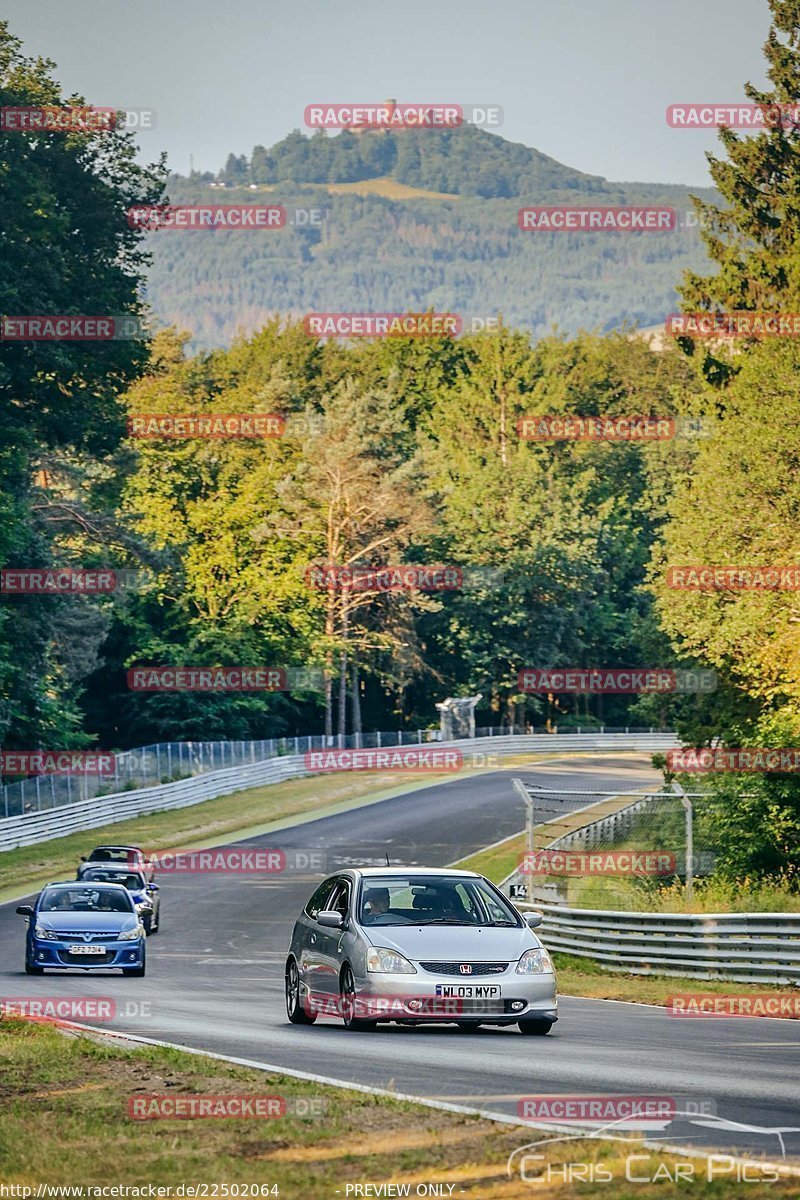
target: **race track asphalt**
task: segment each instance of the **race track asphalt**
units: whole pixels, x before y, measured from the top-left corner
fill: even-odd
[[[283,967],[293,921],[320,876],[297,871],[280,875],[162,874],[163,929],[148,942],[148,973],[145,979],[77,972],[28,977],[23,972],[24,922],[9,904],[0,907],[0,997],[112,996],[118,1015],[104,1027],[285,1068],[507,1115],[516,1114],[519,1098],[534,1095],[655,1095],[674,1098],[679,1112],[691,1114],[650,1135],[671,1144],[709,1146],[781,1158],[780,1137],[769,1130],[782,1129],[787,1156],[800,1157],[800,1022],[768,1019],[679,1019],[656,1007],[562,996],[559,1022],[547,1038],[523,1038],[515,1027],[462,1034],[453,1026],[408,1028],[381,1025],[375,1033],[348,1033],[337,1020],[299,1028],[286,1022],[283,997]],[[456,779],[248,841],[247,845],[326,852],[328,873],[344,865],[382,865],[386,853],[393,864],[442,866],[524,827],[523,805],[509,784],[513,774],[555,789],[629,790],[658,782],[645,754],[586,754]],[[712,1127],[693,1123],[694,1114],[712,1113]],[[325,781],[320,777],[320,803],[324,803]]]

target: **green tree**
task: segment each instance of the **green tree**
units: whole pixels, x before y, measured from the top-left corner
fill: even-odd
[[[718,134],[727,159],[708,154],[710,174],[726,206],[696,197],[692,199],[700,220],[700,232],[715,270],[710,274],[687,271],[680,293],[685,310],[733,311],[737,310],[795,312],[800,302],[800,125],[796,121],[776,119],[774,113],[796,107],[800,101],[800,0],[768,0],[773,22],[764,49],[771,88],[763,91],[749,83],[744,86],[748,99],[773,115],[770,127],[745,137],[726,127]],[[725,382],[732,370],[730,359],[707,347],[702,351],[705,373],[710,379]],[[693,349],[690,339],[684,342],[687,349]]]
[[[155,202],[163,190],[164,166],[139,167],[132,135],[123,130],[63,133],[34,129],[0,131],[0,222],[5,247],[0,266],[0,311],[8,316],[79,314],[145,317],[140,294],[145,259],[139,235],[124,219],[128,207]],[[6,443],[0,459],[0,507],[10,522],[0,546],[4,565],[37,566],[55,561],[88,565],[86,557],[76,559],[69,520],[54,521],[53,495],[47,484],[53,462],[61,458],[91,469],[92,461],[112,453],[122,434],[124,411],[117,394],[140,371],[148,356],[145,342],[121,339],[104,342],[60,341],[3,341],[0,345],[0,418]],[[77,703],[81,684],[73,648],[76,623],[60,619],[66,602],[36,596],[0,601],[0,673],[7,698],[0,709],[0,737],[5,745],[36,744],[45,739],[61,745],[81,740]],[[63,97],[48,61],[27,59],[4,21],[0,25],[0,106],[83,106],[80,96]],[[96,620],[86,615],[86,665],[91,665],[96,647]],[[91,546],[90,554],[106,553],[102,541]]]

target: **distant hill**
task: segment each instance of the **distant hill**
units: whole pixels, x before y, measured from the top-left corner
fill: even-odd
[[[683,269],[708,267],[694,226],[688,190],[680,185],[613,182],[572,169],[533,149],[471,127],[455,129],[303,135],[296,131],[268,150],[258,145],[250,158],[230,156],[220,175],[171,176],[168,197],[174,203],[282,203],[292,217],[295,210],[324,210],[325,220],[261,232],[155,233],[150,239],[154,256],[147,295],[159,319],[192,330],[196,349],[226,345],[239,333],[250,333],[275,313],[299,316],[310,311],[392,311],[434,309],[481,317],[502,314],[506,322],[542,335],[556,326],[572,333],[580,327],[606,330],[627,321],[646,326],[657,324],[676,306],[675,287]],[[667,233],[531,233],[518,230],[517,211],[525,204],[612,205],[669,205],[678,211],[678,229]],[[693,189],[706,198],[714,198],[712,189]]]

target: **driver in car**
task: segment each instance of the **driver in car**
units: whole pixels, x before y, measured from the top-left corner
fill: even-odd
[[[389,911],[390,903],[389,888],[376,888],[370,890],[365,897],[364,919],[369,922]]]

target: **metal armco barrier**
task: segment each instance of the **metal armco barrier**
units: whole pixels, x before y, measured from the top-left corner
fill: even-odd
[[[591,959],[610,971],[646,975],[651,974],[755,983],[800,984],[800,913],[710,914],[675,914],[573,909],[547,903],[516,903],[520,909],[542,911],[544,919],[539,931],[548,949]]]
[[[304,755],[287,755],[270,758],[256,763],[206,773],[183,780],[62,805],[49,811],[29,813],[0,820],[0,852],[65,836],[73,832],[110,824],[137,816],[189,806],[243,790],[312,774],[306,767]],[[533,735],[507,735],[429,744],[426,749],[454,748],[466,754],[487,756],[484,765],[491,765],[491,755],[502,757],[514,754],[613,751],[657,752],[680,746],[674,733],[594,733],[589,734]],[[387,747],[388,754],[401,748]]]

